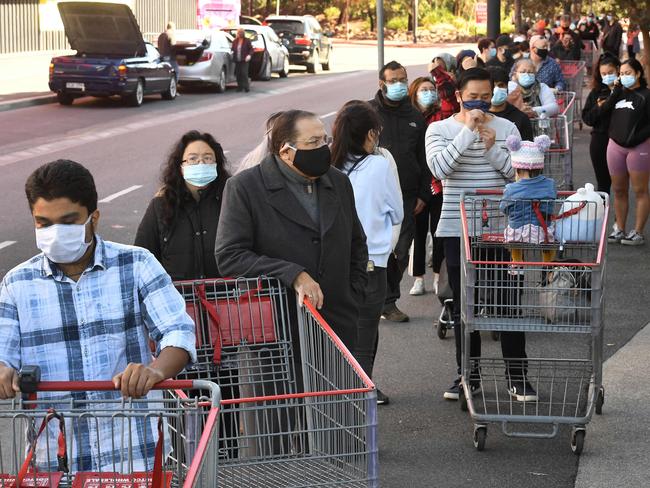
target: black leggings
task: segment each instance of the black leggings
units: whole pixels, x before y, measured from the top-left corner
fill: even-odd
[[[433,238],[433,273],[439,273],[444,256],[444,250],[441,238],[435,238],[435,234],[441,214],[443,199],[442,193],[433,196],[423,211],[415,217],[416,228],[413,246],[413,276],[423,276],[426,272],[426,243],[427,237],[430,231]]]
[[[607,148],[609,140],[607,133],[596,132],[592,132],[589,149],[592,163],[597,183],[597,190],[608,193],[609,194],[611,186],[611,179],[607,164]]]

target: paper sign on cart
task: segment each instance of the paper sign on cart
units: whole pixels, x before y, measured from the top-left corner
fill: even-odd
[[[130,474],[88,472],[90,473],[77,473],[71,488],[150,488],[152,481],[152,474],[143,472]],[[164,480],[163,484],[166,488],[170,488],[173,472],[163,472]]]
[[[59,485],[63,475],[63,472],[55,472],[51,473],[27,473],[21,484],[21,488],[57,488]],[[0,486],[4,488],[16,488],[15,476],[13,475],[0,474]]]

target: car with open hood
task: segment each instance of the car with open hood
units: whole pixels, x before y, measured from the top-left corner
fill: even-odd
[[[145,95],[159,94],[165,99],[171,100],[176,97],[177,85],[177,75],[169,62],[164,60],[154,46],[145,42],[134,15],[128,5],[98,2],[59,2],[58,6],[64,26],[66,36],[72,49],[77,52],[73,55],[56,57],[51,60],[49,72],[49,86],[51,91],[55,92],[60,103],[68,106],[77,98],[85,96],[107,97],[120,96],[128,105],[141,106]]]

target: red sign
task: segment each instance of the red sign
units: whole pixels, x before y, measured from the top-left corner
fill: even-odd
[[[62,471],[52,473],[27,473],[24,478],[21,484],[21,488],[54,488],[58,487],[63,475]],[[15,476],[12,475],[0,474],[0,486],[7,488],[15,488]]]
[[[152,477],[151,473],[135,473],[131,474],[109,473],[78,473],[75,478],[71,488],[151,488],[152,484]],[[173,473],[169,472],[163,474],[165,478],[163,483],[165,487],[170,488]]]
[[[475,7],[476,24],[480,24],[487,25],[487,3],[477,3]]]

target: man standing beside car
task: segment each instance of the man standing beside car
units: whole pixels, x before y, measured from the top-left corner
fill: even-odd
[[[431,196],[430,185],[432,177],[426,162],[424,139],[426,124],[424,117],[411,103],[408,97],[408,82],[406,69],[396,61],[391,61],[379,71],[379,89],[374,99],[370,102],[380,115],[383,128],[380,135],[379,145],[389,151],[393,156],[397,165],[404,206],[404,217],[398,241],[394,251],[389,258],[387,266],[387,275],[388,289],[382,317],[393,322],[405,322],[409,320],[409,316],[398,309],[396,302],[400,297],[400,284],[409,260],[409,250],[415,234],[415,216],[425,208],[426,203]]]
[[[232,52],[235,63],[235,71],[237,82],[237,91],[239,92],[243,91],[248,92],[250,91],[249,75],[249,64],[252,57],[253,49],[251,41],[245,37],[245,30],[241,27],[237,32],[236,38],[232,45]]]
[[[176,60],[174,49],[174,45],[176,44],[175,26],[174,22],[169,21],[167,25],[166,30],[159,35],[157,43],[158,49],[162,59],[170,63],[175,72],[176,81],[178,82],[179,76],[179,66]]]

